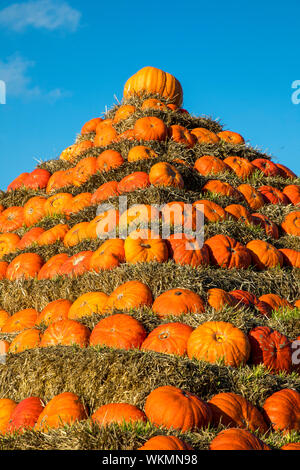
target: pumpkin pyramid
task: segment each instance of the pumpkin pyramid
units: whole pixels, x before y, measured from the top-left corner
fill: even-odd
[[[220,123],[207,117],[195,117],[182,107],[183,93],[179,81],[169,74],[152,67],[144,67],[126,82],[122,103],[84,124],[74,144],[65,149],[58,158],[41,163],[33,172],[19,175],[0,196],[0,333],[1,337],[0,392],[0,445],[1,449],[213,449],[273,449],[299,447],[300,411],[299,339],[300,335],[300,208],[300,181],[292,171],[251,146],[238,133],[223,129]]]

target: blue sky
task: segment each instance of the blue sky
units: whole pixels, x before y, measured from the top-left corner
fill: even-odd
[[[242,2],[233,0],[229,2],[179,1],[138,0],[108,2],[73,0],[48,0],[12,1],[0,0],[0,80],[5,80],[7,87],[6,105],[0,105],[0,137],[1,161],[0,188],[4,189],[20,172],[33,170],[37,160],[55,158],[66,147],[71,144],[85,121],[98,116],[115,102],[115,95],[120,101],[124,84],[128,77],[146,65],[156,66],[175,75],[182,84],[184,92],[184,107],[195,115],[209,115],[220,120],[229,129],[241,133],[251,144],[271,153],[276,161],[286,165],[300,175],[300,104],[292,104],[292,93],[300,98],[291,83],[300,79],[299,32],[300,3],[295,0],[280,4],[269,0]]]

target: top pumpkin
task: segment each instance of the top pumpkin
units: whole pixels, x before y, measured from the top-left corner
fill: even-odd
[[[131,95],[136,94],[138,95],[142,93],[153,94],[157,94],[165,98],[172,100],[176,105],[181,106],[183,102],[183,91],[180,82],[172,75],[157,68],[148,66],[143,68],[128,79],[125,85],[123,94],[124,98],[128,98]]]

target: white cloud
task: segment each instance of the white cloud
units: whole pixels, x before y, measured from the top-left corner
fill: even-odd
[[[7,92],[7,101],[10,96],[19,97],[27,100],[36,98],[49,100],[51,103],[58,100],[71,94],[58,88],[48,91],[42,90],[39,86],[32,84],[32,80],[29,74],[29,69],[35,65],[35,63],[24,58],[18,55],[11,56],[5,61],[0,60],[0,80],[5,81]]]
[[[79,11],[73,8],[66,1],[50,0],[34,0],[22,3],[15,3],[7,7],[0,11],[0,25],[5,26],[15,31],[20,32],[24,30],[28,27],[41,28],[47,29],[52,31],[61,28],[70,31],[76,31],[80,22],[81,14]]]

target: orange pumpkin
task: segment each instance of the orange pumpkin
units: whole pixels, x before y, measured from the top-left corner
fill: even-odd
[[[208,290],[208,296],[207,301],[210,306],[215,310],[218,312],[228,307],[234,307],[238,304],[234,296],[220,288],[213,288]]]
[[[241,184],[243,185],[238,186],[237,190],[241,193],[248,204],[252,210],[257,210],[261,208],[265,203],[262,194],[258,191],[252,186],[248,184]]]
[[[170,429],[176,429],[182,432],[189,431],[196,431],[203,427],[207,427],[212,418],[211,410],[208,405],[197,396],[189,392],[185,391],[173,386],[163,386],[153,390],[147,397],[145,405],[145,413],[150,422],[157,427],[161,426]]]
[[[160,215],[159,211],[155,206],[144,204],[133,204],[128,210],[124,211],[120,217],[119,222],[119,232],[122,236],[124,238],[129,234],[135,230],[142,228],[148,227],[153,224],[158,223],[160,219]]]
[[[146,350],[154,351],[162,353],[181,355],[180,356],[186,355],[187,349],[187,341],[189,337],[193,330],[193,328],[185,324],[177,322],[178,323],[167,323],[159,326],[153,330],[146,338],[142,344],[141,349]]]
[[[228,143],[235,145],[240,144],[244,144],[245,142],[243,137],[239,134],[235,132],[231,131],[222,131],[217,134],[220,139]]]
[[[262,194],[265,201],[265,203],[274,204],[281,204],[286,205],[290,202],[289,201],[286,195],[276,188],[268,185],[258,187],[258,191]]]
[[[266,400],[263,407],[267,417],[272,426],[275,431],[282,431],[286,433],[293,430],[299,433],[300,427],[300,422],[299,418],[300,414],[300,393],[292,389],[287,388],[274,393],[269,397]]]
[[[99,272],[103,270],[110,270],[118,266],[125,261],[125,257],[124,242],[122,239],[109,239],[104,242],[93,254],[90,260],[90,270],[92,271]]]
[[[259,301],[261,301],[267,304],[271,307],[272,310],[276,310],[279,308],[293,308],[292,304],[285,299],[276,294],[268,293],[270,294],[266,294],[259,297]]]
[[[219,180],[210,180],[202,187],[201,191],[204,193],[211,192],[211,193],[231,197],[239,201],[244,198],[243,197],[240,192],[229,184],[230,183],[223,182]]]
[[[229,217],[235,219],[233,220],[238,220],[247,224],[248,226],[252,221],[252,217],[250,213],[243,205],[237,204],[231,204],[225,208],[225,212],[229,215]]]
[[[33,190],[42,189],[46,188],[47,186],[48,181],[51,175],[50,172],[44,169],[36,169],[30,173],[26,178],[24,182],[25,187]]]
[[[76,394],[68,392],[64,392],[56,396],[48,402],[41,414],[40,414],[34,429],[38,431],[47,432],[49,428],[59,428],[64,426],[73,424],[77,421],[83,420],[87,418],[87,411]]]
[[[2,212],[0,214],[0,232],[11,232],[17,230],[23,226],[24,222],[24,207],[13,206],[6,209]]]
[[[188,129],[182,126],[178,125],[171,125],[168,130],[168,135],[170,139],[176,142],[184,145],[189,148],[191,148],[197,143],[197,139],[195,135],[191,133]]]
[[[157,153],[149,147],[141,145],[139,145],[131,148],[128,154],[127,158],[128,162],[133,162],[142,160],[146,160],[158,157]]]
[[[210,256],[211,263],[220,267],[230,269],[236,268],[245,269],[249,267],[251,263],[251,255],[248,249],[236,240],[230,237],[223,235],[216,235],[205,241],[205,245],[208,247]]]
[[[73,185],[78,187],[82,185],[88,181],[91,177],[92,176],[97,173],[98,169],[97,158],[95,157],[87,157],[80,160],[75,167],[73,171]]]
[[[5,324],[9,318],[10,317],[9,313],[4,310],[0,310],[0,330],[1,332],[2,328]]]
[[[125,258],[126,262],[135,264],[142,262],[148,262],[155,261],[160,263],[168,260],[168,249],[166,243],[152,231],[144,229],[145,230],[137,230],[131,233],[126,239],[124,244]]]
[[[300,450],[300,442],[296,442],[294,443],[289,443],[283,446],[282,446],[280,450]]]
[[[150,94],[156,94],[169,99],[177,105],[181,107],[183,100],[183,91],[180,83],[174,76],[155,67],[148,66],[141,69],[128,79],[125,85],[123,95],[125,99],[135,94],[139,96],[145,93]]]
[[[243,428],[247,428],[253,432],[258,431],[262,434],[264,434],[268,431],[268,427],[261,412],[245,398],[243,396],[230,392],[225,393],[220,393],[214,396],[208,403],[211,409],[213,416],[213,422],[216,427],[221,423],[226,426]]]
[[[238,177],[243,180],[249,178],[256,169],[248,159],[237,156],[230,156],[225,159],[224,158],[224,163],[231,168]]]
[[[16,249],[23,250],[28,247],[35,243],[37,243],[37,239],[46,231],[43,228],[39,227],[33,227],[25,233],[19,242]]]
[[[118,182],[116,181],[110,181],[106,183],[105,183],[98,188],[93,194],[91,198],[91,205],[97,204],[110,198],[110,197],[114,197],[119,195],[118,188]]]
[[[109,210],[101,212],[92,220],[86,228],[86,238],[95,239],[100,238],[98,239],[103,239],[107,238],[107,234],[116,232],[115,230],[119,223],[119,211],[115,209],[109,209]]]
[[[97,158],[97,170],[101,172],[106,172],[119,167],[124,164],[124,160],[121,154],[115,150],[104,150]]]
[[[80,323],[76,321],[68,319],[60,320],[50,324],[45,331],[41,338],[40,347],[47,347],[61,345],[67,346],[72,345],[77,345],[81,347],[85,347],[89,344],[90,331],[87,327]]]
[[[0,435],[6,433],[9,422],[11,418],[13,412],[17,405],[17,403],[13,400],[5,398],[1,398],[3,399],[0,399]]]
[[[123,120],[128,119],[131,115],[135,113],[136,109],[137,108],[133,105],[121,105],[117,110],[114,117],[113,122],[116,123],[117,123]]]
[[[283,259],[283,264],[286,266],[300,268],[300,251],[299,251],[292,249],[287,248],[279,249],[279,250],[282,255]]]
[[[180,451],[181,450],[193,450],[193,448],[188,444],[175,436],[170,436],[158,435],[160,436],[155,436],[146,441],[143,446],[138,449],[139,450],[147,451],[158,450]]]
[[[296,236],[300,236],[300,211],[295,211],[290,213],[284,218],[284,219],[281,225],[283,231],[287,234]]]
[[[251,362],[256,365],[260,364],[264,364],[266,368],[268,368],[270,372],[277,373],[281,371],[291,372],[292,368],[292,356],[290,342],[286,336],[265,326],[254,327],[249,333],[248,337],[251,347]]]
[[[249,358],[250,354],[250,344],[248,338],[241,330],[230,323],[219,321],[210,321],[202,324],[193,331],[188,340],[187,347],[188,355],[190,359],[194,358],[199,360],[203,360],[211,363],[215,363],[218,361],[223,361],[226,366],[238,367],[245,364]]]
[[[139,281],[128,281],[115,289],[109,297],[105,308],[109,311],[117,310],[126,311],[144,306],[151,306],[153,302],[152,294],[149,288],[143,283]]]
[[[281,253],[272,245],[262,240],[251,240],[246,246],[249,251],[250,251],[252,259],[253,264],[260,270],[262,270],[276,267],[280,266],[281,268],[283,264],[283,258]]]
[[[279,171],[280,176],[284,178],[291,179],[297,178],[297,175],[290,169],[284,165],[278,163],[274,164],[276,165]]]
[[[206,245],[204,245],[201,247],[196,238],[188,237],[183,233],[181,234],[174,234],[169,237],[166,241],[168,248],[169,252],[169,256],[173,259],[175,263],[182,265],[190,265],[194,267],[201,266],[205,266],[210,264],[210,260],[209,251]],[[180,239],[176,237],[180,235]]]
[[[14,281],[22,278],[26,279],[38,277],[37,276],[41,268],[44,263],[42,259],[38,254],[34,253],[23,253],[25,254],[18,255],[9,265],[6,272],[6,278],[10,280],[10,281]]]
[[[145,330],[141,323],[131,316],[126,314],[114,314],[116,315],[111,315],[101,320],[94,328],[91,334],[90,341],[90,346],[96,346],[98,345],[127,350],[135,348],[139,349],[147,335]]]
[[[119,194],[130,192],[134,191],[138,189],[143,189],[149,187],[150,185],[149,177],[147,173],[143,172],[135,172],[126,176],[118,183],[117,190]]]
[[[68,205],[72,203],[73,197],[71,194],[67,193],[58,193],[48,198],[46,202],[44,207],[45,209],[45,215],[51,216],[64,214],[65,209]]]
[[[57,321],[64,320],[68,318],[68,314],[72,305],[72,302],[66,299],[59,299],[49,303],[41,312],[37,318],[36,325],[40,326],[42,324],[48,326],[52,323]]]
[[[30,397],[23,400],[15,407],[11,416],[7,430],[8,433],[17,433],[22,432],[26,430],[31,429],[35,426],[39,416],[42,412],[44,408],[40,398],[36,397]]]
[[[72,256],[65,261],[60,267],[58,274],[63,276],[67,276],[74,277],[79,276],[90,270],[89,269],[91,256],[93,255],[93,251],[82,251]]]
[[[263,158],[259,158],[252,161],[252,164],[266,176],[276,176],[280,175],[279,169],[278,168],[275,163],[274,163],[269,160]]]
[[[45,215],[45,208],[46,198],[41,197],[39,196],[35,196],[37,197],[30,198],[28,202],[24,205],[24,221],[27,227],[34,225],[42,219]]]
[[[67,170],[61,170],[54,172],[50,178],[49,178],[47,186],[46,191],[47,194],[51,194],[51,193],[61,189],[72,185],[73,183],[73,179],[74,169],[73,167]]]
[[[61,267],[69,258],[67,254],[62,253],[52,257],[43,265],[38,274],[38,280],[48,279],[52,279],[58,276],[59,276],[59,272]]]
[[[81,193],[74,197],[71,203],[67,204],[64,211],[66,215],[74,214],[79,212],[93,204],[91,202],[92,194],[88,192],[84,193]]]
[[[56,225],[50,229],[42,233],[37,240],[37,243],[39,246],[50,245],[62,240],[63,240],[69,230],[69,229],[68,225],[64,224],[60,224]]]
[[[33,328],[29,329],[27,329],[18,334],[12,341],[9,348],[9,353],[14,353],[12,354],[20,353],[26,350],[35,348],[39,347],[40,341],[41,332],[37,329]]]
[[[227,171],[231,171],[230,167],[222,160],[220,158],[213,156],[208,155],[204,155],[196,160],[194,165],[194,169],[198,171],[201,175],[206,176],[212,174],[214,174],[223,173]]]
[[[147,420],[145,413],[133,405],[125,403],[109,403],[111,404],[104,405],[100,407],[93,413],[91,417],[92,421],[100,426],[107,426],[116,423],[120,425],[124,425],[124,423],[135,423],[146,422]]]
[[[23,172],[8,185],[7,190],[8,192],[13,190],[17,190],[20,189],[25,186],[24,183],[29,174],[28,172]]]
[[[282,191],[287,197],[290,203],[294,204],[292,205],[296,205],[300,204],[300,186],[294,185],[287,185],[289,186],[285,186]]]
[[[99,118],[93,118],[85,123],[82,128],[81,131],[81,133],[82,135],[94,132],[96,132],[96,128],[99,123],[103,121],[103,119]]]
[[[18,312],[9,317],[3,326],[1,332],[4,333],[13,333],[22,331],[26,329],[34,328],[38,316],[38,312],[34,309],[26,309]]]
[[[95,314],[98,315],[103,314],[105,311],[108,298],[108,295],[102,292],[88,292],[77,298],[77,299],[72,305],[69,310],[68,314],[68,318],[72,320],[78,320],[78,319],[91,316]]]
[[[151,167],[149,175],[149,180],[152,185],[160,187],[160,186],[167,187],[184,188],[184,181],[179,171],[172,165],[166,162],[159,162]]]
[[[160,318],[171,316],[178,316],[186,314],[203,313],[205,310],[204,302],[199,295],[187,289],[171,289],[163,293],[156,298],[152,306],[153,312],[157,314]]]
[[[17,248],[20,241],[20,237],[16,234],[10,233],[3,233],[5,234],[0,234],[0,260],[5,255],[16,251]]]
[[[193,207],[197,207],[198,211],[202,211],[204,214],[205,221],[215,222],[226,219],[226,213],[224,209],[219,205],[215,202],[203,199],[197,201],[193,203]]]
[[[217,451],[231,450],[240,451],[255,451],[271,450],[269,446],[268,446],[253,434],[245,429],[235,428],[222,430],[210,443],[210,450]]]
[[[215,144],[219,142],[220,138],[213,132],[205,128],[202,128],[198,127],[200,128],[195,128],[190,131],[192,135],[194,135],[197,139],[198,143],[202,143]]]
[[[82,222],[73,226],[65,235],[63,241],[65,246],[67,247],[71,247],[75,246],[87,238],[88,238],[87,233],[87,229],[89,226],[89,222]]]
[[[152,116],[148,116],[139,119],[135,122],[134,129],[134,133],[137,140],[143,140],[147,141],[152,140],[163,141],[167,138],[168,130],[164,122],[160,119],[156,117]]]
[[[69,161],[71,162],[77,158],[75,157],[77,157],[88,150],[94,146],[93,142],[89,140],[84,140],[68,147],[61,153],[59,158],[65,161]]]
[[[159,109],[165,111],[166,109],[166,105],[161,101],[157,99],[153,98],[149,98],[149,99],[144,100],[141,107],[141,110],[154,109]]]
[[[0,261],[0,280],[5,279],[6,277],[7,268],[9,264],[8,262]]]
[[[118,135],[117,131],[116,130],[112,125],[106,124],[108,125],[103,125],[103,127],[99,127],[105,122],[103,120],[103,123],[98,124],[96,131],[96,135],[94,141],[94,146],[97,147],[105,147],[109,145],[117,139]]]

